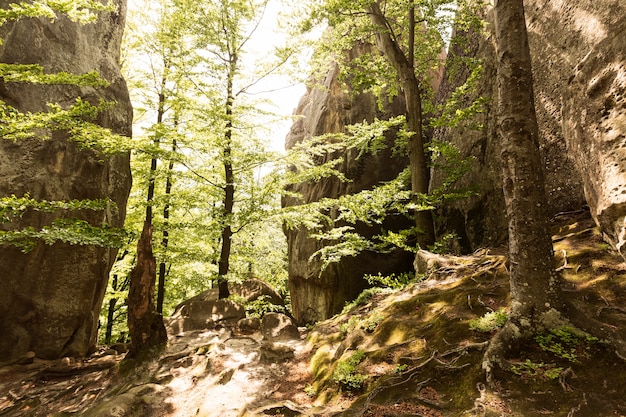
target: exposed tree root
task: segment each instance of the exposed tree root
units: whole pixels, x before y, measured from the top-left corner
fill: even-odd
[[[601,340],[608,345],[613,348],[614,352],[621,360],[626,361],[626,343],[619,333],[616,327],[598,320],[588,313],[582,308],[577,308],[575,300],[570,307],[568,317],[575,327]]]
[[[524,339],[519,329],[514,323],[509,320],[503,327],[490,341],[483,357],[482,368],[485,371],[486,381],[490,389],[495,388],[495,382],[494,372],[496,367],[505,370],[510,369],[510,365],[504,359],[507,352],[511,350],[513,345],[520,342]]]
[[[591,336],[596,337],[609,346],[613,348],[615,355],[626,362],[626,342],[619,334],[616,327],[600,321],[594,318],[582,308],[576,308],[575,304],[570,304],[565,310],[564,318],[559,326],[549,326],[540,321],[534,326],[526,327],[522,330],[514,321],[509,320],[505,325],[490,341],[483,357],[482,367],[485,372],[486,382],[492,390],[496,384],[494,373],[496,366],[505,371],[510,370],[511,366],[505,359],[506,354],[515,346],[533,337],[542,330],[558,327],[565,325],[569,326]]]

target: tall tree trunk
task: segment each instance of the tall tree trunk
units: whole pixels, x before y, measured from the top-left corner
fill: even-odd
[[[227,277],[229,271],[232,236],[233,234],[231,225],[234,203],[234,194],[235,190],[232,157],[233,110],[234,101],[233,84],[237,62],[237,57],[236,53],[231,53],[230,58],[230,67],[227,82],[227,91],[225,109],[226,121],[224,143],[222,151],[223,163],[225,178],[224,194],[222,218],[223,224],[221,236],[221,247],[220,256],[218,264],[218,279],[219,299],[228,298],[230,294]]]
[[[107,316],[107,320],[105,330],[105,338],[104,343],[108,345],[111,344],[112,337],[113,323],[115,313],[115,309],[118,299],[116,298],[111,298],[108,303]],[[118,277],[116,273],[113,278],[112,287],[115,292],[117,289],[117,285]]]
[[[374,1],[368,10],[370,19],[379,29],[376,36],[378,49],[382,52],[398,74],[401,87],[404,92],[406,103],[406,118],[409,131],[413,133],[409,140],[408,147],[412,189],[416,203],[419,194],[428,194],[429,178],[427,160],[424,148],[424,143],[422,127],[422,110],[420,84],[414,72],[414,63],[409,60],[396,41],[378,3]],[[416,225],[420,233],[418,240],[419,245],[431,245],[434,241],[434,226],[431,212],[422,210],[415,213]],[[415,32],[414,10],[409,17],[412,27],[408,29],[410,34]],[[411,49],[415,45],[410,45],[409,57],[414,55]]]
[[[154,289],[156,277],[156,261],[152,249],[152,239],[153,227],[149,222],[145,222],[137,247],[137,263],[131,272],[131,278],[128,299],[128,326],[131,339],[131,346],[127,357],[133,357],[152,348],[159,347],[167,343],[167,335],[161,314],[156,311],[154,301]]]
[[[514,339],[526,338],[546,329],[565,324],[561,314],[563,307],[559,277],[555,270],[552,243],[546,209],[543,170],[538,142],[538,130],[534,102],[531,62],[525,22],[523,0],[497,0],[494,9],[498,67],[497,74],[499,118],[498,125],[501,144],[501,157],[504,195],[508,220],[511,300],[511,309],[509,321],[493,339],[485,355],[484,367],[490,380],[492,365],[501,363],[503,353]]]
[[[172,184],[172,175],[174,164],[174,160],[170,159],[167,170],[165,189],[165,195],[166,201],[163,210],[163,227],[161,244],[163,252],[163,258],[159,264],[158,282],[157,291],[157,303],[156,308],[158,313],[162,314],[165,295],[165,289],[166,267],[165,256],[169,243],[169,231],[170,203],[169,198],[171,194]],[[176,139],[172,139],[172,153],[176,152],[177,144]]]

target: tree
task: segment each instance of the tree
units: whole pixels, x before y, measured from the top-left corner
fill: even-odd
[[[376,36],[376,44],[392,66],[396,70],[405,99],[407,128],[411,134],[408,139],[408,149],[411,177],[411,188],[416,203],[418,194],[428,195],[429,181],[427,158],[425,151],[422,123],[422,83],[415,74],[415,33],[416,29],[415,14],[415,2],[410,0],[407,10],[407,43],[403,49],[399,42],[400,38],[384,15],[379,1],[373,2],[368,6],[367,10],[372,23],[377,27]],[[416,225],[420,233],[418,240],[422,245],[434,243],[434,227],[431,212],[427,210],[422,210],[415,213]]]
[[[405,138],[407,142],[406,149],[410,160],[411,186],[419,244],[423,246],[434,243],[434,228],[431,212],[423,202],[429,187],[429,160],[425,146],[426,142],[424,131],[426,113],[433,108],[429,100],[432,96],[432,86],[437,85],[442,53],[444,46],[443,26],[449,25],[447,8],[451,2],[441,1],[394,1],[390,2],[370,1],[361,2],[337,1],[328,1],[312,7],[309,18],[302,27],[306,30],[318,22],[326,21],[332,28],[322,40],[322,48],[332,51],[333,58],[339,61],[344,60],[337,51],[347,51],[359,42],[375,44],[381,55],[371,54],[345,66],[349,74],[344,75],[353,88],[378,94],[380,100],[385,100],[402,90],[405,100],[405,114],[408,134]],[[323,59],[329,59],[327,54]]]
[[[619,357],[625,358],[626,346],[618,334],[607,326],[590,317],[563,296],[560,277],[555,270],[552,243],[546,211],[543,171],[538,144],[538,129],[534,103],[531,62],[525,21],[523,0],[498,0],[494,7],[495,30],[498,65],[497,73],[499,125],[504,194],[509,227],[509,250],[511,305],[509,319],[505,325],[492,339],[484,356],[483,365],[489,383],[493,384],[495,366],[507,369],[503,355],[517,343],[545,331],[565,326],[575,326],[610,343]]]
[[[271,74],[291,57],[288,51],[278,55],[276,60],[260,64],[260,71],[247,69],[243,58],[265,12],[268,0],[247,2],[235,1],[211,1],[200,4],[195,2],[181,2],[181,6],[189,12],[196,46],[209,56],[199,65],[204,71],[196,84],[200,93],[204,96],[203,107],[197,113],[197,120],[203,121],[202,130],[215,130],[210,139],[218,151],[212,156],[220,161],[222,172],[218,181],[211,184],[220,188],[221,196],[214,212],[220,225],[219,250],[217,280],[220,299],[229,297],[228,276],[230,271],[233,235],[252,223],[252,217],[244,218],[238,214],[251,213],[246,201],[262,211],[269,195],[266,189],[254,191],[256,186],[252,175],[259,167],[268,162],[268,156],[259,142],[255,149],[251,145],[256,134],[254,130],[260,127],[254,119],[258,113],[245,98],[249,89]],[[256,219],[260,220],[257,212]]]
[[[161,315],[155,309],[154,289],[156,276],[156,261],[152,249],[152,240],[153,226],[150,221],[146,219],[137,247],[137,263],[131,272],[128,300],[128,325],[131,344],[128,357],[134,357],[153,348],[157,348],[167,343],[167,334]]]

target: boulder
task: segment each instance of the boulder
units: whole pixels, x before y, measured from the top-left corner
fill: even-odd
[[[166,326],[169,334],[177,334],[188,331],[199,330],[212,329],[219,324],[235,324],[241,319],[245,317],[245,310],[242,305],[229,299],[224,299],[218,300],[214,295],[214,291],[210,290],[202,293],[184,302],[177,306],[172,316],[166,320]]]
[[[95,349],[99,313],[107,285],[108,275],[116,255],[116,249],[56,243],[52,245],[38,244],[29,254],[5,245],[0,248],[0,275],[3,287],[0,297],[0,361],[31,351],[41,358],[52,359],[67,356],[83,356]],[[0,63],[41,64],[46,72],[64,71],[79,74],[95,70],[110,83],[107,88],[37,85],[18,83],[1,83],[0,99],[23,112],[47,111],[47,103],[56,103],[67,108],[79,97],[93,104],[103,100],[116,104],[99,115],[96,122],[119,134],[131,136],[132,110],[126,85],[120,71],[120,46],[125,22],[126,0],[112,0],[117,10],[111,13],[101,13],[97,22],[81,26],[60,15],[53,21],[42,18],[24,18],[4,24],[0,29]],[[23,196],[28,193],[32,198],[47,200],[111,199],[115,204],[107,210],[65,214],[83,219],[94,225],[123,226],[131,180],[128,153],[104,156],[92,150],[81,149],[67,138],[67,133],[58,131],[45,140],[39,137],[15,142],[0,140],[0,196]],[[52,223],[60,214],[31,212],[2,228],[41,227]],[[12,1],[0,1],[0,7],[7,8]]]
[[[278,313],[268,313],[263,316],[261,324],[261,329],[264,339],[271,341],[280,340],[287,340],[300,339],[300,332],[292,319],[284,314]]]

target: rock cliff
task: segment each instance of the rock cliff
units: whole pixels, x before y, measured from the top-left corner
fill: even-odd
[[[0,247],[0,273],[3,287],[0,296],[0,362],[30,350],[43,359],[63,356],[84,355],[95,347],[99,312],[106,287],[109,272],[117,250],[86,246],[74,246],[58,243],[50,246],[40,244],[28,254],[7,246]],[[41,18],[24,18],[0,27],[0,37],[5,41],[0,47],[0,62],[43,65],[46,72],[64,71],[79,74],[95,70],[111,84],[105,89],[0,83],[0,99],[24,112],[45,111],[47,103],[58,103],[62,106],[71,105],[78,96],[96,105],[100,99],[117,102],[115,106],[98,117],[98,123],[120,134],[131,136],[132,111],[125,82],[121,76],[119,64],[121,40],[125,21],[126,0],[113,0],[118,10],[112,13],[102,13],[96,23],[81,25],[61,16],[53,21]],[[107,224],[122,227],[131,182],[129,156],[125,154],[105,158],[90,150],[81,150],[61,132],[55,132],[49,140],[32,139],[16,142],[0,141],[0,196],[29,194],[35,199],[56,200],[109,198],[117,204],[116,210],[81,213],[80,217],[95,225]],[[15,227],[33,226],[37,228],[51,223],[54,218],[51,214],[29,213]],[[12,1],[0,1],[0,7],[6,8]]]
[[[594,47],[589,44],[584,45],[577,39],[581,36],[573,19],[563,19],[563,15],[581,13],[580,7],[571,4],[588,2],[568,2],[568,7],[562,2],[546,2],[535,0],[526,3],[526,14],[533,67],[535,102],[540,132],[540,145],[544,163],[549,216],[560,212],[580,209],[585,203],[585,196],[589,196],[588,176],[589,162],[594,158],[588,150],[581,152],[580,144],[573,143],[566,124],[564,100],[569,93],[568,79],[573,76],[576,63]],[[452,49],[451,57],[476,57],[482,60],[484,71],[474,97],[467,98],[468,102],[476,96],[482,96],[488,99],[484,112],[472,121],[482,124],[481,129],[472,129],[469,125],[458,129],[440,129],[434,134],[437,138],[455,143],[464,154],[475,158],[474,168],[461,182],[461,186],[474,186],[477,192],[474,197],[449,204],[441,210],[446,223],[439,226],[440,231],[455,231],[460,237],[466,251],[472,251],[478,247],[501,244],[507,240],[507,226],[504,208],[498,140],[496,134],[497,115],[495,106],[496,94],[495,73],[495,50],[490,30],[491,26],[490,17],[487,13],[487,36],[470,33],[458,33],[468,40],[469,47]],[[439,100],[444,101],[455,88],[463,83],[470,74],[467,70],[454,72],[451,64],[446,70],[446,74],[440,93]],[[436,186],[442,180],[435,174],[431,185]],[[579,103],[580,110],[587,105],[587,99]],[[596,9],[607,7],[596,2]],[[568,9],[559,13],[558,8]],[[588,119],[586,123],[594,123]]]
[[[321,265],[320,261],[309,261],[309,257],[321,247],[321,243],[308,237],[307,230],[287,230],[289,269],[289,284],[293,314],[298,323],[309,323],[327,318],[341,310],[345,302],[357,296],[365,287],[364,274],[403,272],[410,271],[413,255],[402,251],[386,254],[364,253],[355,257],[345,257],[341,262],[333,264],[320,273]],[[335,66],[327,75],[322,86],[309,89],[300,102],[295,114],[303,116],[295,122],[286,139],[287,149],[314,136],[326,133],[342,132],[345,126],[366,120],[372,121],[374,117],[382,118],[403,114],[404,105],[402,99],[397,99],[382,112],[378,111],[375,97],[369,94],[360,94],[352,98],[338,80],[339,68]],[[392,156],[389,149],[374,155],[364,155],[357,160],[357,152],[348,152],[340,169],[352,182],[342,182],[334,178],[323,179],[315,184],[306,183],[294,186],[291,190],[301,193],[303,199],[285,198],[283,205],[288,206],[316,201],[325,197],[332,198],[370,188],[382,181],[391,180],[407,166],[408,158]],[[388,220],[382,227],[393,230],[410,227],[411,223],[407,218]],[[364,235],[374,236],[377,229],[357,226]],[[356,47],[352,54],[360,53]]]

